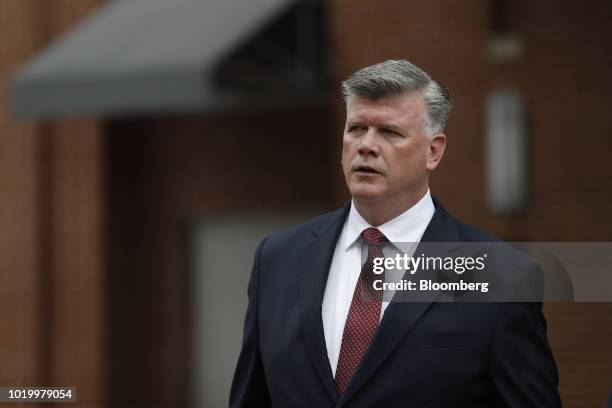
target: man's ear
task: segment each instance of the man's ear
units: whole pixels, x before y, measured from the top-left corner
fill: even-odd
[[[428,142],[429,144],[427,154],[427,158],[426,167],[428,171],[433,171],[437,167],[443,156],[445,150],[446,142],[446,138],[445,134],[441,133],[436,134],[432,135]]]

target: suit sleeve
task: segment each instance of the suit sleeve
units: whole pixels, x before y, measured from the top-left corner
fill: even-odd
[[[560,398],[557,390],[558,382],[558,371],[546,335],[546,323],[542,311],[542,302],[507,302],[501,304],[491,352],[491,373],[496,392],[496,407],[533,407],[544,408],[561,406]],[[535,263],[529,272],[529,277],[523,275],[521,279],[526,279],[536,283],[531,285],[538,290],[543,290],[542,270]],[[524,287],[520,290],[524,293]]]
[[[244,325],[244,330],[242,347],[235,372],[231,389],[229,404],[230,408],[263,407],[270,407],[271,405],[259,348],[259,340],[258,295],[259,273],[262,249],[265,240],[257,247],[254,264],[248,286],[248,305]]]

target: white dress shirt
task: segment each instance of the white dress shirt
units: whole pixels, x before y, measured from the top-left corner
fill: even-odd
[[[366,229],[372,227],[358,212],[352,202],[349,214],[337,242],[326,285],[322,307],[322,316],[327,352],[332,371],[335,376],[341,345],[345,322],[347,318],[355,287],[361,271],[361,267],[367,255],[367,247],[360,236],[361,232]],[[435,208],[429,191],[413,206],[397,217],[377,227],[387,238],[391,242],[415,243],[419,242],[434,214]],[[395,253],[400,253],[398,249],[389,245],[383,249],[384,256],[391,256]],[[381,306],[381,319],[389,303],[384,301]]]

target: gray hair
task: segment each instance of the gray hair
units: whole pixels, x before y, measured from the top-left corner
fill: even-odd
[[[448,115],[452,107],[452,103],[447,89],[439,83],[431,78],[427,73],[407,60],[389,60],[366,67],[354,73],[341,84],[344,98],[346,102],[354,95],[374,100],[385,97],[398,95],[409,92],[422,92],[426,108],[424,120],[425,126],[424,132],[429,138],[434,134],[443,132],[447,121]]]

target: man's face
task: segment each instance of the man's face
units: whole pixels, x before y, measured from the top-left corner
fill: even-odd
[[[343,139],[342,165],[347,185],[353,198],[360,203],[374,203],[383,200],[393,203],[418,199],[426,192],[428,185],[428,172],[435,168],[441,156],[436,157],[435,145],[432,150],[432,140],[445,143],[444,135],[438,135],[431,139],[424,134],[424,119],[425,105],[421,93],[409,93],[372,100],[357,96],[352,96],[347,103],[347,117]]]

